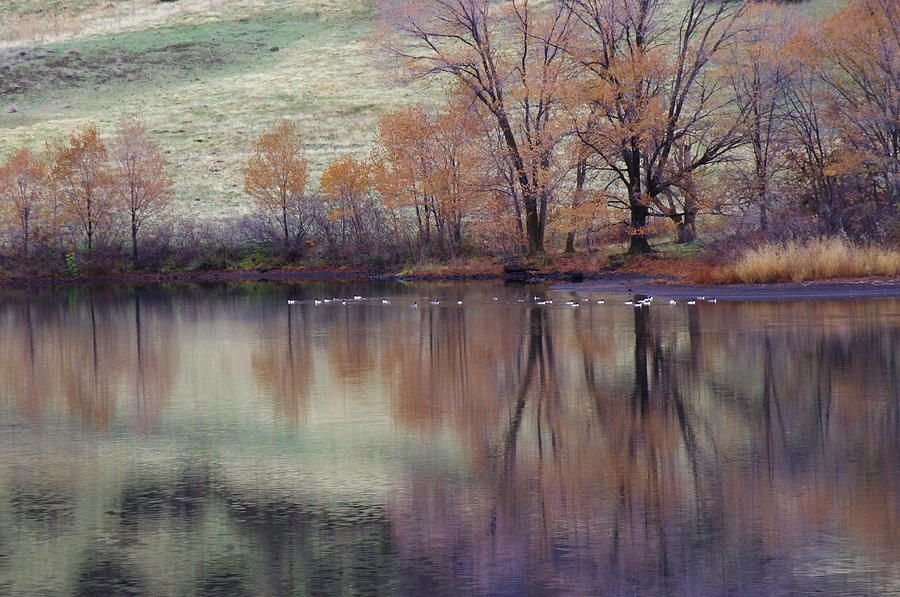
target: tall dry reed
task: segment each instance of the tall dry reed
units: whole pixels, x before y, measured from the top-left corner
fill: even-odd
[[[714,272],[712,281],[720,283],[760,283],[815,280],[872,276],[900,276],[900,251],[893,249],[858,245],[842,238],[819,238],[804,242],[791,241],[786,243],[766,244],[748,251],[733,265],[721,267]]]

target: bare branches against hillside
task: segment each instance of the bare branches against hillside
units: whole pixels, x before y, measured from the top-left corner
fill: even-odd
[[[392,22],[393,32],[387,44],[391,52],[414,77],[450,80],[467,91],[489,112],[503,142],[521,196],[529,253],[542,253],[548,209],[552,200],[548,175],[556,162],[555,147],[566,131],[559,124],[559,104],[568,66],[564,50],[574,24],[570,10],[561,4],[520,0],[425,0],[394,3],[383,12],[383,20]]]
[[[627,192],[627,205],[631,214],[631,252],[649,251],[646,231],[651,208],[677,222],[680,240],[693,239],[693,222],[699,207],[694,174],[705,167],[718,162],[743,141],[740,125],[730,115],[731,95],[714,67],[716,59],[734,40],[741,26],[742,5],[714,0],[688,0],[679,15],[669,13],[678,8],[670,0],[561,0],[561,4],[571,10],[586,33],[570,51],[583,68],[582,89],[587,102],[585,119],[575,119],[581,140],[592,149],[601,166],[610,170]]]

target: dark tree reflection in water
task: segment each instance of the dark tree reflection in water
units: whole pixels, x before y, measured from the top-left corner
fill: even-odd
[[[7,291],[0,302],[0,450],[0,590],[3,594],[442,595],[855,595],[900,593],[900,374],[900,300],[842,301],[625,306],[624,297],[566,305],[571,297],[554,292],[552,305],[534,300],[548,291],[539,287],[443,284],[366,286],[335,282],[286,285],[251,283]]]

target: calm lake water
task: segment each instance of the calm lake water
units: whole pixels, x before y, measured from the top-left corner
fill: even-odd
[[[355,285],[334,282],[302,285],[250,284],[6,290],[0,299],[0,595],[900,595],[900,299],[849,301],[653,303],[640,309],[622,303],[630,297],[550,291],[547,287],[487,284]]]

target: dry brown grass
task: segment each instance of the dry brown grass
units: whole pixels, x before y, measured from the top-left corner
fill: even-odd
[[[715,268],[710,279],[715,283],[760,283],[817,280],[874,276],[900,276],[900,250],[876,247],[863,247],[840,238],[828,238],[802,242],[768,244],[749,250],[734,264]]]

